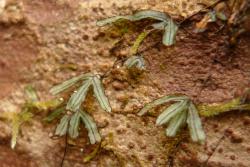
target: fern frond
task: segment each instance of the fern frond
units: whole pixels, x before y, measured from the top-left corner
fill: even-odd
[[[176,136],[177,133],[181,127],[185,125],[187,116],[187,112],[185,111],[180,113],[179,113],[172,119],[171,120],[169,123],[169,124],[166,130],[166,135],[170,137]]]
[[[108,100],[107,96],[105,94],[103,86],[98,76],[94,76],[92,79],[92,83],[94,91],[94,94],[98,101],[102,109],[108,112],[111,112],[111,107]]]
[[[78,137],[79,134],[78,129],[79,131],[79,126],[81,114],[80,111],[76,111],[78,112],[75,112],[72,116],[70,120],[69,127],[69,134],[71,138],[75,138]]]
[[[82,80],[86,79],[92,75],[89,73],[85,74],[83,74],[79,76],[77,76],[65,81],[62,83],[58,85],[57,85],[50,89],[50,93],[54,95],[58,94],[62,92],[76,84],[78,82]]]
[[[98,21],[97,20],[97,25],[100,26],[105,26],[105,25],[113,23],[121,19],[123,19],[131,21],[136,21],[148,18],[160,21],[159,23],[155,23],[150,26],[156,29],[164,30],[163,40],[162,40],[164,45],[169,46],[174,44],[175,42],[175,38],[178,28],[178,26],[171,17],[166,14],[162,12],[150,10],[143,10],[145,11],[140,11],[132,15],[118,16],[116,16]],[[134,54],[136,53],[139,46],[142,41],[147,35],[147,33],[142,33],[139,37],[135,44],[133,49],[132,52]]]
[[[55,133],[56,135],[61,136],[65,135],[67,133],[69,121],[70,120],[70,116],[68,115],[64,115],[61,119],[59,124],[57,126]]]
[[[190,135],[193,141],[202,143],[204,142],[206,137],[204,132],[202,128],[201,121],[199,117],[198,112],[195,106],[189,98],[185,96],[165,96],[152,102],[147,104],[139,113],[141,115],[153,107],[155,107],[162,104],[168,102],[173,101],[177,102],[168,107],[158,116],[156,121],[156,125],[161,125],[165,124],[169,122],[168,126],[166,130],[166,135],[170,137],[171,137],[175,136],[181,127],[187,123],[189,128]]]
[[[134,55],[136,56],[132,56],[127,59],[124,64],[128,69],[135,67],[140,70],[145,70],[145,63],[143,57],[139,55]]]
[[[166,25],[165,30],[164,32],[162,41],[164,45],[169,46],[173,45],[175,42],[175,38],[178,30],[178,26],[177,25],[173,20],[174,19],[170,19],[167,26]]]
[[[156,121],[156,125],[161,125],[167,123],[168,123],[168,121],[183,111],[187,109],[188,101],[186,100],[184,100],[181,102],[173,104],[163,111],[158,117]]]
[[[198,142],[203,143],[205,140],[206,136],[203,130],[200,118],[198,114],[198,112],[196,108],[193,103],[190,103],[188,111],[187,122],[189,129],[190,135],[192,139],[194,142]]]
[[[168,96],[164,96],[145,105],[138,113],[139,116],[141,116],[145,114],[146,112],[152,108],[157,106],[171,101],[175,101],[180,102],[180,101],[188,99],[188,97],[184,96],[182,96],[178,97],[174,95],[170,95]]]
[[[86,80],[80,88],[73,93],[68,102],[66,108],[68,110],[75,111],[79,110],[82,102],[84,101],[87,94],[89,88],[92,82],[91,79],[87,79],[89,80]]]
[[[88,130],[88,134],[89,138],[91,144],[94,144],[101,141],[101,137],[99,133],[96,125],[94,121],[86,112],[82,111],[81,112],[81,118],[84,123],[87,130]]]

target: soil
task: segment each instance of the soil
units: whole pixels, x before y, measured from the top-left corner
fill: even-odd
[[[24,100],[23,87],[28,84],[35,86],[41,100],[52,99],[48,91],[52,86],[78,74],[90,72],[103,74],[110,70],[109,76],[104,79],[105,91],[110,101],[113,110],[111,114],[106,113],[100,109],[96,103],[88,110],[95,119],[103,140],[106,144],[91,162],[84,163],[83,159],[99,145],[90,145],[87,136],[87,132],[83,130],[75,145],[68,146],[63,167],[94,166],[113,167],[122,166],[131,167],[172,166],[186,167],[190,166],[233,167],[249,167],[250,146],[249,127],[250,117],[249,113],[233,112],[210,118],[201,118],[207,136],[206,143],[202,145],[196,144],[191,141],[188,134],[182,138],[166,138],[164,127],[155,126],[155,117],[151,116],[139,117],[135,114],[144,104],[164,95],[177,93],[187,95],[196,103],[216,103],[225,102],[234,98],[250,85],[250,40],[248,32],[241,37],[237,45],[233,48],[228,45],[229,37],[226,29],[215,33],[216,26],[201,34],[193,33],[196,18],[184,25],[178,32],[176,43],[172,48],[161,45],[161,33],[155,33],[148,36],[139,50],[145,57],[147,70],[140,78],[132,78],[120,64],[113,66],[114,62],[129,55],[129,48],[143,28],[143,22],[133,30],[128,29],[128,33],[121,33],[117,27],[97,27],[95,22],[100,19],[115,15],[130,14],[136,10],[151,9],[165,11],[178,20],[195,12],[201,8],[196,1],[179,2],[156,0],[152,1],[136,0],[119,1],[113,0],[106,1],[98,0],[59,0],[55,1],[45,0],[23,0],[19,1],[9,0],[0,18],[0,89],[0,112],[20,112]],[[45,124],[37,118],[23,127],[15,150],[10,149],[11,127],[5,122],[0,120],[0,161],[2,166],[59,167],[64,156],[65,138],[57,138],[51,137],[54,131],[56,122],[52,125]],[[119,46],[114,45],[118,40]],[[184,129],[182,133],[188,133]]]

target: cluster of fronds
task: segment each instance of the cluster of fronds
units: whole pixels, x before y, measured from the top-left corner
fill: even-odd
[[[167,13],[157,11],[149,10],[143,10],[145,11],[140,11],[132,15],[118,16],[116,16],[102,20],[98,21],[97,24],[99,26],[105,26],[105,25],[113,23],[119,20],[123,19],[131,21],[137,21],[145,19],[151,19],[159,21],[149,26],[156,30],[163,30],[164,32],[162,41],[164,45],[169,46],[174,44],[175,42],[175,38],[178,28],[178,26],[172,18],[166,14]],[[140,36],[140,37],[138,41],[139,45],[141,40],[140,39],[141,38],[145,38],[143,37],[147,36],[147,32],[146,32]],[[139,46],[135,46],[136,49]]]
[[[203,143],[205,140],[205,134],[202,128],[201,121],[198,114],[198,111],[193,103],[188,97],[184,96],[165,96],[163,97],[158,99],[150,103],[146,104],[144,108],[142,108],[138,114],[139,115],[141,116],[145,114],[148,110],[162,104],[173,101],[176,102],[165,109],[164,110],[158,117],[156,121],[156,125],[162,125],[168,123],[168,126],[166,130],[166,135],[172,137],[176,135],[180,128],[184,126],[187,122],[190,134],[190,135],[193,141]]]
[[[48,116],[47,120],[51,121],[58,116],[63,112],[64,112],[65,113],[61,120],[56,129],[55,135],[64,136],[67,132],[71,138],[76,138],[79,134],[79,130],[80,122],[82,122],[85,126],[88,131],[88,134],[91,145],[101,141],[101,137],[99,133],[96,125],[94,121],[88,113],[84,111],[81,106],[85,99],[90,88],[93,88],[94,95],[99,103],[101,108],[107,112],[111,112],[111,108],[107,97],[106,97],[102,83],[100,79],[100,76],[89,73],[87,73],[70,79],[54,87],[49,91],[54,95],[58,94],[81,82],[83,84],[72,94],[65,107],[60,109],[53,112]],[[64,111],[69,111],[65,112]]]

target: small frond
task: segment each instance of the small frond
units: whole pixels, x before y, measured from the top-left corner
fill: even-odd
[[[175,38],[178,30],[178,26],[171,17],[166,14],[162,12],[150,10],[143,10],[145,11],[140,11],[134,14],[135,15],[116,16],[109,18],[103,20],[97,21],[97,25],[100,26],[105,26],[105,25],[113,23],[121,19],[123,19],[131,21],[136,21],[148,18],[149,19],[159,20],[159,23],[155,23],[151,25],[150,26],[155,29],[161,30],[165,30],[164,31],[163,39],[162,40],[164,45],[169,46],[173,45],[175,42]],[[132,54],[133,54],[137,53],[137,50],[139,46],[142,41],[151,31],[148,31],[141,34],[140,34],[135,43],[132,49]]]
[[[185,125],[187,117],[187,113],[188,112],[184,111],[180,113],[179,112],[176,116],[175,115],[173,119],[170,120],[172,121],[170,121],[166,130],[166,135],[170,137],[172,137],[176,136],[177,133],[181,127]]]
[[[88,74],[83,74],[79,76],[77,76],[65,81],[62,83],[58,85],[57,85],[50,89],[50,93],[54,95],[58,94],[62,92],[71,87],[78,82],[87,78],[92,74],[86,73]]]
[[[89,88],[92,82],[91,79],[86,79],[88,80],[84,81],[82,86],[77,90],[73,93],[68,102],[66,108],[67,110],[76,111],[80,109],[81,104],[85,99]]]
[[[61,136],[65,135],[67,133],[69,121],[70,120],[70,116],[68,115],[64,115],[61,119],[59,124],[57,126],[55,133],[56,135]]]
[[[156,121],[156,125],[162,125],[166,123],[168,123],[168,121],[180,113],[186,110],[187,108],[188,102],[189,104],[188,100],[183,100],[183,101],[173,104],[162,112],[158,117]]]
[[[163,44],[167,46],[170,46],[174,44],[175,42],[175,38],[178,30],[178,26],[177,25],[173,20],[174,19],[170,19],[168,24],[169,25],[165,26],[165,30],[163,36]]]
[[[107,96],[105,95],[104,88],[98,76],[94,76],[92,79],[92,83],[94,91],[94,94],[98,101],[102,109],[108,112],[112,112],[110,111],[112,110],[108,100]]]
[[[145,63],[143,57],[139,55],[134,55],[136,56],[132,56],[127,59],[124,64],[128,69],[133,68],[131,67],[136,67],[136,68],[141,70],[145,70]]]
[[[198,112],[196,108],[193,103],[190,103],[188,113],[187,119],[187,123],[189,128],[190,135],[193,141],[203,143],[205,140],[206,136],[204,132],[202,127],[200,118],[199,117]]]
[[[71,138],[75,138],[78,137],[79,134],[78,129],[79,131],[79,126],[81,114],[80,111],[78,111],[74,113],[71,117],[69,125],[69,134]]]
[[[140,11],[132,15],[118,16],[116,16],[105,19],[96,22],[97,26],[105,26],[105,25],[113,23],[121,19],[123,19],[133,21],[138,21],[144,19],[149,18],[157,20],[166,22],[168,21],[170,17],[165,14],[165,13],[157,11],[149,10],[143,10],[145,11]]]
[[[86,74],[84,74],[66,81],[58,86],[54,87],[51,92],[55,94],[65,90],[71,86],[72,86],[81,80],[84,80],[82,85],[72,94],[67,104],[66,109],[74,112],[78,111],[80,109],[81,105],[85,99],[89,90],[90,86],[93,86],[94,94],[96,98],[102,109],[108,112],[111,112],[111,107],[108,100],[107,96],[105,95],[104,88],[100,79],[98,75],[94,75],[90,73]]]
[[[99,133],[96,125],[94,121],[86,112],[82,111],[80,111],[81,115],[81,118],[83,122],[84,123],[87,130],[88,130],[88,134],[89,138],[91,144],[94,144],[101,141],[101,137]]]
[[[164,96],[147,104],[139,111],[138,115],[141,116],[145,114],[146,112],[152,108],[165,103],[172,101],[177,101],[177,102],[188,99],[188,97],[186,96],[180,96],[170,95],[168,96]]]
[[[156,125],[162,125],[168,123],[168,126],[166,130],[166,135],[170,137],[174,137],[182,126],[183,126],[187,123],[189,128],[190,134],[191,137],[194,142],[198,142],[202,143],[204,142],[206,137],[204,132],[202,128],[201,121],[199,117],[198,112],[196,108],[189,98],[185,96],[165,96],[152,102],[147,104],[139,113],[139,115],[142,115],[152,108],[167,102],[173,101],[177,102],[168,107],[157,117],[156,121]]]

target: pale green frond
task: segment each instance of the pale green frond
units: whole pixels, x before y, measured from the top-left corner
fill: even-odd
[[[189,98],[186,96],[179,96],[171,95],[169,96],[164,96],[147,104],[139,111],[138,115],[141,116],[145,114],[146,112],[152,108],[165,103],[172,101],[178,101],[176,102],[186,100]]]
[[[55,119],[57,118],[65,111],[65,107],[60,107],[62,108],[59,108],[53,111],[45,118],[43,120],[47,122],[51,122]]]
[[[124,64],[127,68],[130,68],[135,67],[141,70],[145,70],[145,63],[143,57],[139,55],[134,55],[136,56],[132,56],[127,59]]]
[[[66,109],[68,110],[75,111],[79,110],[82,102],[84,101],[87,94],[89,88],[92,82],[92,81],[93,80],[89,79],[85,81],[84,81],[83,85],[77,90],[72,94],[67,104]]]
[[[176,136],[177,133],[181,127],[185,125],[187,117],[187,110],[184,111],[178,114],[170,120],[170,122],[166,130],[166,135],[170,137],[172,137]]]
[[[165,14],[165,13],[157,11],[149,10],[142,10],[144,11],[140,11],[132,15],[118,16],[116,16],[105,19],[96,22],[97,26],[105,26],[105,25],[113,23],[121,19],[129,20],[132,21],[136,21],[144,19],[149,18],[157,20],[166,22],[168,21],[170,17]]]
[[[61,119],[59,124],[57,126],[55,133],[55,135],[62,136],[66,134],[68,129],[69,119],[70,121],[70,116],[68,115],[64,115]]]
[[[189,102],[188,100],[183,100],[183,101],[173,104],[162,112],[158,117],[156,121],[157,126],[158,125],[161,125],[166,123],[171,119],[178,114],[182,112],[186,112],[185,111],[187,108],[187,106]]]
[[[74,77],[68,80],[67,80],[60,84],[55,86],[51,89],[50,88],[50,93],[54,95],[55,95],[62,92],[71,87],[78,82],[82,80],[86,79],[92,75],[93,74],[88,73],[87,74],[83,74],[79,76]]]
[[[72,116],[70,120],[69,127],[69,134],[71,138],[75,138],[78,137],[79,133],[78,131],[79,129],[80,118],[81,116],[80,111],[76,111],[78,112],[75,112]]]
[[[81,116],[83,123],[84,121],[85,126],[88,131],[88,133],[89,139],[91,144],[94,144],[101,141],[101,137],[99,133],[96,125],[94,121],[91,117],[91,116],[86,113],[87,112],[81,111]]]
[[[108,112],[112,112],[110,111],[112,110],[108,100],[107,96],[105,95],[104,88],[99,78],[97,77],[99,76],[94,76],[92,80],[92,83],[95,97],[96,97],[102,109]]]
[[[196,108],[193,103],[190,103],[189,109],[188,111],[187,122],[189,129],[190,135],[192,139],[194,142],[198,142],[202,143],[204,142],[206,137],[202,127],[201,121]]]
[[[162,22],[158,23],[155,23],[151,25],[154,29],[160,30],[164,30],[167,25],[167,22]]]
[[[178,25],[172,20],[174,19],[170,19],[170,20],[167,26],[165,26],[165,30],[163,36],[163,44],[167,46],[170,46],[174,44],[175,42],[176,35],[178,30]]]

